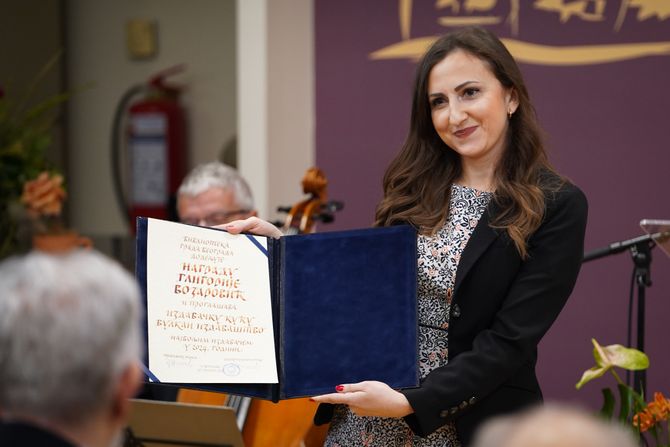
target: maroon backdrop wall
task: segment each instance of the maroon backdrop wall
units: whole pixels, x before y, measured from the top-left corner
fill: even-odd
[[[580,63],[574,54],[567,54],[567,65],[543,65],[531,62],[520,63],[541,122],[546,131],[551,160],[557,168],[583,189],[589,199],[590,209],[586,243],[587,251],[642,234],[638,224],[641,218],[669,218],[670,167],[669,133],[670,81],[670,12],[666,6],[650,6],[623,10],[625,2],[562,2],[569,6],[583,5],[588,9],[562,12],[536,8],[541,2],[521,2],[516,30],[506,20],[516,0],[501,2],[491,10],[466,10],[469,6],[496,2],[458,2],[460,9],[436,7],[436,2],[373,0],[315,0],[316,65],[317,163],[328,175],[330,197],[345,201],[345,207],[328,230],[369,226],[373,220],[375,205],[381,196],[381,180],[385,168],[402,143],[407,133],[414,62],[408,58],[371,59],[369,54],[402,40],[399,6],[404,3],[411,14],[404,40],[438,35],[451,28],[439,24],[450,17],[503,17],[501,24],[487,26],[503,38],[553,46],[601,45],[586,54],[608,58],[629,43],[649,43],[653,45],[630,50],[637,57],[597,64]],[[576,391],[574,386],[583,371],[593,365],[590,338],[595,338],[603,344],[626,343],[629,287],[633,263],[627,252],[586,263],[569,303],[541,345],[538,371],[546,398],[600,404],[600,387],[614,383],[607,377]],[[648,374],[649,390],[669,391],[670,359],[665,348],[670,308],[670,259],[656,248],[652,265],[653,286],[647,291],[646,350],[652,362]],[[640,56],[645,49],[660,55]]]

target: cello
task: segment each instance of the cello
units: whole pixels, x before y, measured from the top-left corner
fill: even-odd
[[[287,213],[286,219],[282,228],[282,232],[286,235],[305,234],[313,232],[315,221],[321,219],[322,211],[327,204],[327,180],[324,174],[319,168],[314,167],[307,170],[302,180],[303,193],[310,195],[305,199],[300,201],[288,209],[281,207],[277,209]]]

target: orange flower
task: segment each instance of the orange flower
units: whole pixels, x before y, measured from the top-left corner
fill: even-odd
[[[663,393],[657,392],[654,395],[654,401],[648,404],[648,407],[653,414],[657,422],[667,420],[670,414],[670,401],[664,397]]]
[[[646,409],[634,415],[633,420],[633,425],[640,428],[640,432],[645,432],[651,428],[656,422],[652,414]]]
[[[654,400],[648,403],[645,409],[637,413],[633,418],[633,425],[639,428],[642,433],[648,430],[656,424],[662,421],[667,420],[670,415],[670,400],[666,399],[662,393],[656,392],[654,395]]]
[[[35,180],[28,181],[24,185],[21,201],[31,213],[38,215],[51,216],[57,216],[61,214],[63,201],[67,197],[62,185],[63,181],[63,176],[56,174],[52,176],[47,172],[42,172]]]

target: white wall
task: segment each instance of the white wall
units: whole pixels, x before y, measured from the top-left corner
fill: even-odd
[[[315,83],[313,9],[313,0],[268,0],[269,21],[268,26],[268,54],[269,76],[268,101],[269,107],[269,144],[268,148],[269,180],[270,188],[268,198],[272,212],[280,205],[292,205],[303,197],[301,181],[307,169],[315,164]]]
[[[113,193],[110,159],[110,136],[113,113],[119,99],[128,88],[144,81],[157,71],[178,63],[187,63],[187,72],[174,78],[174,82],[186,85],[182,102],[187,110],[189,125],[189,166],[219,158],[221,149],[237,132],[236,114],[235,0],[116,0],[112,2],[100,0],[68,0],[66,10],[68,82],[74,88],[92,82],[93,86],[75,94],[69,104],[69,199],[72,226],[84,234],[125,234],[127,230],[126,220],[118,209]],[[135,61],[128,58],[125,43],[125,26],[127,19],[154,19],[158,25],[158,54],[153,60]]]
[[[248,180],[254,192],[260,215],[269,219],[283,216],[276,214],[276,207],[290,205],[302,198],[301,180],[307,168],[313,165],[315,158],[314,35],[313,24],[313,0],[237,0],[238,24],[238,114],[240,171]]]
[[[268,73],[267,50],[268,43],[267,28],[267,0],[237,0],[237,23],[238,85],[237,96],[238,112],[238,145],[239,171],[247,180],[253,192],[256,206],[261,217],[268,216],[268,116],[267,83]]]

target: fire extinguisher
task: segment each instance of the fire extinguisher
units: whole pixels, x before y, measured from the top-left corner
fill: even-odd
[[[182,64],[162,71],[151,77],[148,83],[131,87],[122,97],[118,104],[115,112],[112,132],[112,160],[115,191],[119,204],[130,225],[131,231],[135,231],[135,221],[138,216],[158,218],[172,220],[176,219],[176,192],[186,172],[186,122],[184,109],[179,102],[180,88],[165,83],[165,78],[185,70]],[[142,98],[133,102],[138,96]]]

